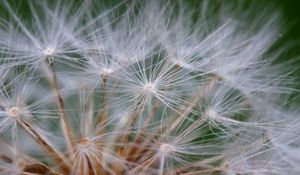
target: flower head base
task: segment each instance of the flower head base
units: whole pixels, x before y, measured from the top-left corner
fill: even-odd
[[[144,85],[143,88],[144,92],[152,94],[156,92],[156,85],[153,83],[148,83]]]
[[[209,119],[213,119],[211,120],[216,119],[217,119],[219,115],[218,112],[211,108],[207,109],[205,113],[208,118]]]
[[[79,143],[80,147],[85,149],[89,149],[89,147],[91,147],[93,143],[92,142],[90,138],[86,137],[82,139],[81,140]]]
[[[53,56],[54,52],[55,52],[55,48],[52,47],[48,47],[42,51],[45,56]]]
[[[47,56],[52,56],[54,52],[54,48],[50,47],[47,47],[44,51],[43,49],[43,53]]]
[[[13,118],[17,118],[20,114],[20,110],[19,107],[11,107],[8,111],[9,116]]]
[[[100,75],[103,76],[107,76],[112,73],[113,73],[114,70],[110,68],[104,68],[100,70]]]
[[[174,145],[173,147],[172,145],[165,143],[164,143],[160,145],[159,152],[164,155],[169,155],[175,151]]]

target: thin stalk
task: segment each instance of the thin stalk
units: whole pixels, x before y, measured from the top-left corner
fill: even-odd
[[[66,137],[67,146],[70,154],[71,152],[71,155],[74,149],[74,142],[73,144],[74,139],[74,135],[70,126],[69,125],[68,117],[64,109],[65,108],[64,105],[63,99],[60,93],[59,88],[58,82],[57,80],[55,68],[52,58],[49,56],[47,60],[49,65],[48,66],[49,73],[47,77],[53,91],[55,98],[56,105],[58,110],[62,128],[65,139]]]
[[[189,104],[176,120],[175,120],[169,128],[170,129],[166,130],[166,134],[168,134],[178,127],[180,123],[184,121],[184,120],[188,118],[188,116],[192,111],[192,110],[199,101],[202,100],[206,92],[214,87],[219,80],[218,76],[214,77],[203,87],[198,89],[198,94],[197,92],[196,96],[190,104],[189,102]]]
[[[27,163],[21,166],[25,166],[21,168],[23,169],[22,175],[32,175],[37,173],[41,174],[54,175],[61,175],[60,173],[52,171],[50,168],[42,163],[38,162],[39,163],[29,163],[29,164]]]
[[[151,150],[149,150],[153,145],[159,138],[156,136],[160,135],[159,132],[160,132],[160,128],[157,128],[155,132],[154,130],[153,133],[157,133],[150,136],[152,137],[147,136],[147,138],[144,138],[142,137],[143,133],[138,133],[139,136],[137,137],[136,138],[134,142],[136,146],[131,147],[127,152],[127,153],[124,157],[128,156],[127,160],[132,161],[136,161],[134,162],[141,161],[139,160],[143,157],[139,155],[144,155],[145,153],[150,151],[151,153]],[[137,155],[139,156],[136,156]]]
[[[147,124],[151,122],[151,120],[155,117],[155,113],[156,113],[159,107],[159,105],[162,103],[158,100],[157,100],[154,106],[150,109],[149,110],[147,119],[145,120],[140,128],[138,128],[137,135],[135,137],[135,141],[137,141],[140,137],[141,135],[144,131],[147,126]]]
[[[126,147],[129,145],[127,145],[129,138],[131,132],[132,134],[132,130],[135,123],[138,118],[138,117],[140,113],[144,109],[145,105],[144,103],[139,103],[139,102],[134,106],[136,106],[135,109],[129,118],[130,120],[128,122],[128,127],[126,131],[125,130],[126,134],[122,136],[121,136],[116,140],[119,140],[123,145],[124,146],[120,146],[117,150],[117,155],[123,156],[123,157],[127,155],[127,152]]]
[[[151,167],[151,165],[155,164],[156,161],[157,163],[158,157],[154,157],[156,156],[152,157],[151,157],[140,164],[137,164],[139,165],[131,170],[130,171],[128,174],[139,174],[140,171],[141,173],[143,169],[147,169],[147,168]]]
[[[186,165],[182,167],[177,168],[174,173],[175,174],[179,174],[184,172],[188,172],[187,171],[196,167],[201,167],[205,168],[204,167],[208,168],[208,164],[212,164],[210,163],[221,161],[224,157],[221,155],[217,156],[216,156],[202,160],[195,162],[191,164]]]
[[[95,123],[100,126],[100,128],[98,132],[96,133],[99,135],[103,134],[105,132],[104,125],[104,124],[106,120],[105,103],[104,105],[105,101],[106,95],[106,88],[107,76],[105,75],[101,75],[101,79],[102,81],[101,86],[102,90],[100,100],[99,110],[102,111],[99,114],[98,119],[99,120]]]
[[[203,175],[201,174],[205,175],[215,173],[220,173],[224,172],[224,168],[222,167],[217,167],[217,168],[202,170],[192,172],[188,173],[181,173],[181,175],[193,175],[197,174],[198,175]]]
[[[133,119],[129,121],[129,126],[127,130],[125,135],[121,136],[118,140],[120,140],[120,143],[124,144],[122,145],[124,146],[120,146],[117,150],[117,154],[123,156],[127,155],[126,154],[126,152],[125,148],[127,145],[129,137],[130,134],[134,124],[138,116],[138,114],[139,113],[135,112],[130,116],[133,116],[129,119]]]
[[[29,123],[25,121],[18,117],[17,120],[17,121],[22,128],[41,146],[60,166],[62,171],[66,173],[68,173],[70,170],[70,166],[68,162],[63,155],[53,148]]]

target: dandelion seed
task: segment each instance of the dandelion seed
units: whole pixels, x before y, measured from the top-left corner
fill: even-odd
[[[80,144],[85,146],[88,147],[91,145],[91,140],[88,138],[87,137],[83,138],[80,142]]]
[[[53,56],[53,55],[55,51],[56,50],[52,47],[47,47],[44,51],[43,49],[43,54],[46,56]]]
[[[160,152],[164,155],[168,155],[172,153],[172,151],[173,153],[175,149],[172,145],[168,144],[161,144],[160,148],[159,149]]]
[[[206,112],[207,116],[211,117],[212,118],[217,118],[218,114],[216,111],[210,108],[210,110],[209,108]]]
[[[144,89],[146,93],[151,93],[149,94],[155,93],[156,89],[155,84],[151,83],[146,83],[143,88]]]
[[[15,118],[19,116],[20,114],[20,109],[17,107],[11,107],[8,112],[9,116],[12,116],[10,117]]]
[[[109,68],[104,68],[100,70],[100,75],[103,76],[107,76],[113,72],[113,69]]]

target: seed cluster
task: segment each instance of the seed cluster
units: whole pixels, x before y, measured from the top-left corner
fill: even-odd
[[[158,175],[202,175],[295,175],[300,173],[300,159],[298,158],[300,145],[299,112],[295,98],[297,82],[293,76],[294,64],[280,62],[283,58],[284,46],[276,51],[272,50],[282,35],[281,13],[273,9],[261,9],[252,2],[252,10],[244,1],[232,5],[214,1],[202,1],[191,7],[184,1],[141,0],[137,1],[124,0],[109,8],[101,1],[24,1],[25,7],[15,6],[15,2],[5,0],[0,2],[0,174],[7,175]]]

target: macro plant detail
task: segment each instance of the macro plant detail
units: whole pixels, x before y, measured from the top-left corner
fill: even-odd
[[[9,175],[161,175],[210,175],[287,175],[300,173],[300,161],[299,154],[300,146],[299,113],[296,100],[298,94],[297,79],[294,75],[296,61],[282,61],[286,47],[278,44],[284,34],[282,15],[278,10],[255,7],[254,1],[250,9],[244,2],[238,2],[234,5],[226,4],[219,1],[202,1],[192,8],[184,1],[122,1],[110,7],[103,2],[93,1],[21,1],[21,3],[4,0],[0,2],[0,160],[0,174]]]

